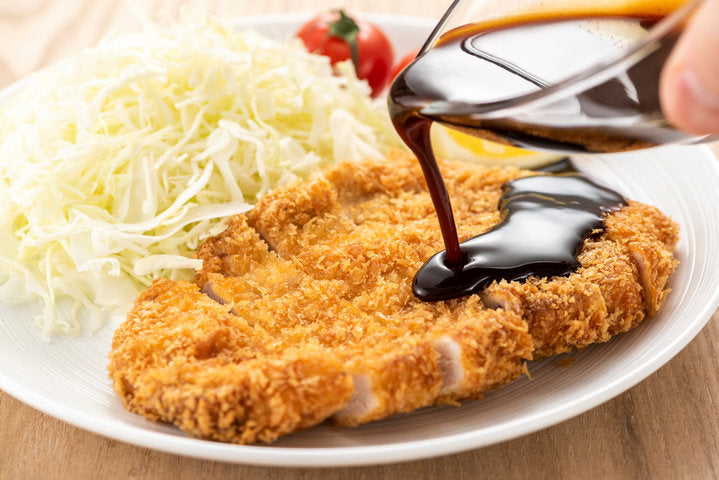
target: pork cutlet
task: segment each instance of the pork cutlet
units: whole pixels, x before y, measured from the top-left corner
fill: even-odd
[[[579,255],[580,269],[566,277],[532,278],[522,282],[494,282],[478,295],[429,303],[421,302],[411,292],[411,281],[419,266],[443,246],[434,210],[415,158],[396,151],[386,159],[341,164],[327,168],[313,181],[295,183],[267,194],[249,214],[230,217],[226,231],[204,243],[197,252],[204,265],[195,282],[158,280],[142,293],[114,337],[108,370],[125,408],[154,420],[172,423],[192,435],[240,443],[267,441],[331,418],[339,424],[350,426],[430,405],[480,398],[484,392],[510,382],[522,373],[525,360],[586,347],[634,327],[659,309],[666,295],[668,278],[677,264],[671,253],[678,239],[678,226],[656,209],[633,201],[605,218],[605,231],[586,240]],[[461,240],[483,233],[502,220],[497,205],[506,181],[535,173],[514,168],[496,168],[445,162],[441,166],[452,199]]]

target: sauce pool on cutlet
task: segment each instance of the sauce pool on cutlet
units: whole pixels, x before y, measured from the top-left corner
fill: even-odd
[[[435,254],[418,271],[413,280],[413,293],[422,300],[429,301],[443,300],[476,293],[495,280],[521,281],[531,276],[549,277],[569,275],[579,267],[577,256],[587,236],[603,232],[603,216],[626,205],[626,200],[616,192],[600,185],[575,172],[538,175],[511,180],[505,186],[498,205],[503,213],[503,221],[487,232],[459,244],[462,260],[453,264],[447,261],[446,250]],[[568,170],[564,165],[562,171]]]

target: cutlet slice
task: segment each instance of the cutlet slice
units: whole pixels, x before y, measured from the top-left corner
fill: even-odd
[[[117,330],[114,336],[108,369],[115,389],[127,409],[151,419],[172,423],[192,435],[234,442],[274,441],[278,436],[314,425],[345,405],[353,393],[352,381],[333,352],[314,344],[290,345],[279,351],[271,335],[240,317],[229,313],[228,309],[199,292],[197,285],[182,281],[158,280],[139,296],[127,320]]]
[[[639,281],[643,289],[643,299],[648,315],[653,315],[659,310],[669,290],[666,288],[669,278],[675,269],[677,263],[672,253],[675,248],[679,238],[678,226],[660,211],[654,207],[647,206],[637,202],[630,202],[627,207],[617,212],[606,220],[606,238],[621,245],[629,251],[632,259],[638,271]]]
[[[672,253],[678,240],[678,226],[657,209],[634,201],[629,201],[627,206],[605,217],[605,231],[599,238],[586,240],[578,258],[582,267],[567,277],[543,278],[531,278],[524,282],[498,282],[491,285],[480,294],[485,304],[516,312],[527,321],[534,341],[534,356],[540,357],[584,348],[594,343],[603,342],[638,325],[643,319],[656,313],[666,297],[669,277],[678,264]]]

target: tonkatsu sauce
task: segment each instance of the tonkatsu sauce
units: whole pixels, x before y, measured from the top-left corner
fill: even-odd
[[[530,276],[548,277],[571,274],[579,265],[577,256],[585,239],[593,233],[601,232],[603,228],[603,215],[624,205],[625,201],[618,193],[598,185],[582,175],[565,173],[532,176],[509,181],[506,186],[498,206],[504,213],[503,220],[489,231],[459,244],[461,259],[457,264],[447,264],[445,251],[434,255],[417,273],[413,282],[413,291],[421,299],[430,301],[446,299],[476,293],[494,280],[523,280]]]
[[[525,23],[534,25],[556,19],[533,17],[510,25],[468,26],[449,32],[398,76],[390,89],[389,108],[395,128],[419,160],[437,215],[446,250],[435,254],[417,273],[413,282],[413,291],[420,299],[430,301],[454,298],[477,292],[494,280],[522,280],[532,276],[566,276],[579,267],[577,256],[586,238],[603,232],[603,215],[627,204],[621,195],[595,183],[577,173],[546,173],[509,182],[499,204],[503,214],[502,222],[486,233],[459,244],[450,198],[431,146],[430,127],[436,121],[481,137],[521,146],[573,151],[614,151],[673,141],[671,128],[659,125],[654,131],[640,135],[614,121],[632,115],[652,115],[660,110],[655,88],[661,66],[676,37],[672,35],[639,70],[630,71],[619,85],[614,79],[576,97],[579,118],[575,124],[568,116],[563,127],[553,124],[554,119],[543,126],[543,118],[532,118],[533,123],[522,124],[523,118],[482,119],[481,114],[468,121],[468,114],[481,113],[484,105],[551,87],[551,83],[537,75],[489,55],[483,56],[472,46],[483,34],[509,28],[521,30]],[[616,14],[644,28],[660,19],[657,15],[623,11]],[[484,75],[493,76],[493,82],[502,84],[503,92],[487,92],[474,85]],[[449,108],[443,114],[437,105],[455,107],[454,119]],[[569,15],[571,22],[587,16],[583,15]],[[612,17],[603,11],[601,19]]]

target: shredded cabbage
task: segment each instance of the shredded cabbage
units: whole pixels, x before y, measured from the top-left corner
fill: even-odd
[[[183,21],[165,29],[149,24],[141,33],[109,37],[98,46],[23,81],[20,89],[2,102],[0,113],[0,244],[0,296],[5,300],[21,298],[21,291],[41,300],[44,308],[37,321],[46,337],[54,332],[71,332],[84,329],[76,314],[69,318],[57,314],[55,302],[64,297],[90,312],[90,329],[99,328],[110,313],[121,318],[140,289],[158,276],[183,277],[202,265],[193,255],[200,241],[223,230],[222,218],[245,211],[266,191],[299,177],[305,177],[332,162],[382,155],[399,144],[382,105],[371,101],[367,84],[356,79],[351,64],[340,65],[341,75],[336,75],[326,58],[307,53],[299,43],[274,41],[252,31],[240,31],[230,22],[210,17]]]

